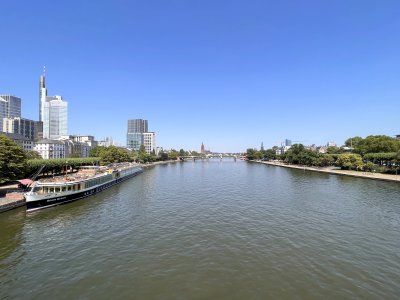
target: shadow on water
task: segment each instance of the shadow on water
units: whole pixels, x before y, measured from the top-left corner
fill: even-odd
[[[14,251],[20,247],[22,239],[21,233],[24,225],[25,217],[25,208],[20,208],[8,211],[0,214],[0,236],[1,240],[0,247],[0,265],[7,265],[7,258],[14,253]]]

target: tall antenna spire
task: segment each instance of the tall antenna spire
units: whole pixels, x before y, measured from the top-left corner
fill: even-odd
[[[45,76],[46,71],[46,67],[44,65],[43,67],[43,76]]]

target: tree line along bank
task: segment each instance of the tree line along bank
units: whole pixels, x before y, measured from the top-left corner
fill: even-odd
[[[91,150],[90,156],[85,158],[73,157],[58,159],[42,159],[38,153],[34,151],[26,151],[19,145],[5,135],[0,135],[0,184],[24,178],[29,178],[41,169],[40,173],[45,176],[49,176],[64,173],[68,170],[74,170],[78,167],[84,165],[107,165],[112,163],[125,162],[150,163],[157,161],[176,160],[182,156],[187,156],[188,152],[183,150],[177,151],[173,149],[167,152],[160,151],[158,155],[146,153],[144,146],[142,145],[139,151],[131,151],[125,148],[113,146],[105,147],[99,146]]]
[[[275,147],[265,150],[247,149],[246,157],[250,160],[278,160],[288,164],[302,165],[305,166],[325,167],[334,166],[339,167],[344,170],[349,170],[397,174],[400,169],[400,140],[398,139],[383,135],[373,135],[363,138],[358,136],[347,139],[344,146],[340,147],[328,147],[327,153],[319,153],[308,148],[301,144],[294,144],[286,153],[278,155]]]

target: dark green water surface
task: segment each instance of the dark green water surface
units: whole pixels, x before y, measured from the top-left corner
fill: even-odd
[[[90,198],[29,214],[23,208],[0,214],[0,299],[287,299],[400,299],[400,184],[306,172],[238,161],[213,159],[206,161],[186,162],[153,167],[136,177]]]

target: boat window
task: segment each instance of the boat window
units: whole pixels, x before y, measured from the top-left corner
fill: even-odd
[[[81,184],[78,184],[77,186],[77,190],[80,190],[81,188]]]
[[[55,189],[56,194],[58,192],[60,192],[60,187],[56,186]]]
[[[62,186],[62,191],[65,192],[66,190],[66,186],[64,186],[66,185]]]
[[[41,193],[42,188],[40,187],[34,187],[33,190],[33,192],[40,193]]]
[[[52,186],[53,187],[49,187],[49,191],[50,193],[54,193],[54,187]]]

